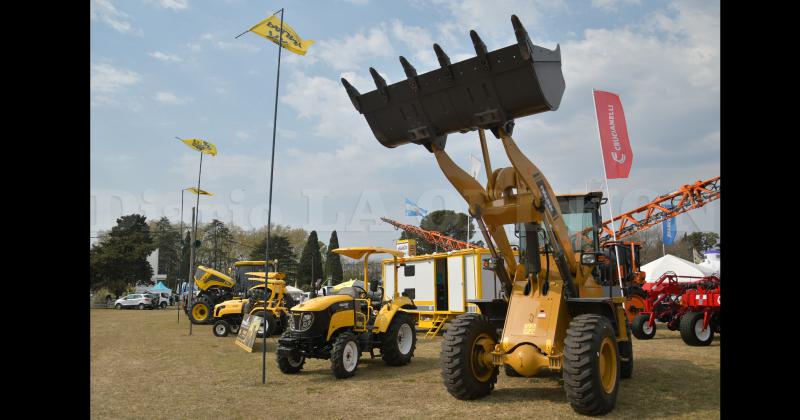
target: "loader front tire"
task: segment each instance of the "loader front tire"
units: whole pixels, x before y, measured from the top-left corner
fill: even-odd
[[[564,388],[571,406],[577,412],[584,415],[601,415],[610,412],[615,406],[619,384],[620,374],[619,355],[615,332],[611,323],[606,317],[595,314],[582,314],[573,318],[569,325],[565,342],[563,361],[563,374]]]
[[[633,351],[631,331],[631,326],[627,325],[627,335],[628,341],[622,342],[618,342],[619,355],[620,359],[620,377],[624,379],[630,378],[632,376],[634,360],[633,362]]]
[[[655,336],[656,330],[656,326],[654,323],[652,327],[649,326],[649,314],[641,314],[634,317],[632,324],[632,331],[634,336],[638,339],[644,340],[651,339]]]
[[[445,332],[442,347],[441,356],[442,376],[446,388],[451,395],[460,400],[471,400],[483,397],[489,394],[494,388],[499,371],[498,367],[487,363],[488,354],[493,350],[495,345],[498,341],[496,330],[486,317],[480,314],[467,313],[458,316],[452,321]]]
[[[714,327],[712,323],[709,323],[708,327],[704,330],[702,330],[703,320],[704,316],[702,312],[689,312],[682,316],[680,320],[680,331],[681,337],[686,344],[690,346],[709,346],[713,340],[714,332],[713,333]]]

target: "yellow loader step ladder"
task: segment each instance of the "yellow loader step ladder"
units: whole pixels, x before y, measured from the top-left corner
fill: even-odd
[[[434,338],[441,330],[444,325],[449,318],[449,315],[441,315],[437,314],[434,319],[432,325],[426,333],[425,338],[430,339]]]

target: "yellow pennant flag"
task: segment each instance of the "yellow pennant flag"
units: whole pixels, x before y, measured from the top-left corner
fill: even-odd
[[[280,43],[283,47],[290,51],[300,55],[305,55],[308,49],[314,42],[313,40],[302,40],[299,36],[286,22],[283,22],[283,42]],[[248,30],[279,45],[278,37],[281,32],[281,19],[275,16],[272,16],[260,22]]]
[[[203,153],[213,155],[211,156],[216,156],[217,152],[217,149],[215,145],[211,143],[204,140],[198,139],[179,139],[187,145],[195,150],[199,151]]]
[[[204,195],[213,196],[213,193],[208,192],[201,189],[199,191],[197,188],[193,187],[185,189],[185,190],[195,194],[198,194],[198,190],[200,195]]]

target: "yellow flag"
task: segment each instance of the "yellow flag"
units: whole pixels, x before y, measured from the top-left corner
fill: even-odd
[[[193,187],[185,189],[185,190],[195,194],[198,194],[198,189],[194,187]],[[204,195],[213,196],[213,193],[208,192],[201,189],[200,188],[199,193],[200,195]]]
[[[305,55],[308,49],[314,42],[313,40],[302,40],[296,32],[285,22],[283,22],[283,41],[281,45],[288,50],[300,55]],[[277,44],[279,43],[278,38],[281,31],[281,19],[275,16],[272,16],[260,22],[248,30]]]
[[[217,149],[215,145],[211,143],[204,140],[198,139],[179,139],[183,142],[190,147],[194,149],[203,153],[209,154],[215,157],[217,153]]]

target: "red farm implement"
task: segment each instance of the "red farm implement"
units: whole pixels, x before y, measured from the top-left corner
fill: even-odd
[[[632,324],[633,335],[640,339],[650,339],[655,336],[656,328],[656,321],[666,323],[667,328],[673,331],[680,329],[682,324],[691,322],[691,328],[699,328],[696,335],[693,331],[688,337],[696,337],[687,339],[682,332],[685,342],[690,345],[708,345],[713,338],[713,331],[719,331],[719,279],[714,276],[705,277],[679,276],[672,272],[665,272],[655,283],[647,283],[641,288],[646,294],[644,310],[634,317]],[[682,282],[678,279],[697,279],[696,281]],[[697,319],[703,321],[697,327]],[[683,321],[684,315],[688,315],[687,320]],[[687,326],[686,334],[690,334]],[[710,324],[712,329],[707,329]]]

